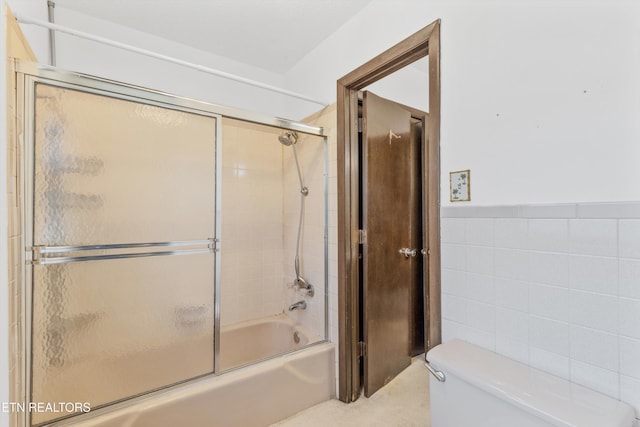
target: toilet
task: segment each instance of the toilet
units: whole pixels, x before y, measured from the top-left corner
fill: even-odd
[[[592,390],[536,369],[462,340],[451,340],[432,349],[427,354],[428,365],[434,375],[430,375],[430,401],[431,427],[539,427],[550,426],[573,427],[632,427],[635,419],[634,410],[630,405]]]

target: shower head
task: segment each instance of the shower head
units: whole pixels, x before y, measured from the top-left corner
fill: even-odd
[[[279,136],[278,138],[280,142],[281,143],[286,146],[290,146],[295,144],[298,140],[298,136],[297,132],[293,131],[286,131],[286,132]]]

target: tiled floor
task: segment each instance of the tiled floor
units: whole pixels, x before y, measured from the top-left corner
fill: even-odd
[[[371,426],[388,427],[429,427],[428,372],[421,357],[417,357],[409,367],[383,388],[369,398],[362,397],[352,404],[345,404],[337,400],[327,401],[299,413],[283,421],[272,425],[272,427],[324,427],[328,426],[337,427]]]

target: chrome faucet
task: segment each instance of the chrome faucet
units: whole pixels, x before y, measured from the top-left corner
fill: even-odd
[[[303,277],[298,275],[294,280],[293,284],[295,288],[299,290],[302,289],[306,290],[306,295],[310,297],[313,297],[315,293],[313,285],[312,285],[308,282]]]
[[[297,309],[302,310],[306,309],[307,306],[306,301],[302,300],[293,304],[289,307],[289,311],[292,311]]]

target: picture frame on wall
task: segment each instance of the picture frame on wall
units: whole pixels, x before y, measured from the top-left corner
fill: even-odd
[[[470,169],[465,170],[450,172],[450,201],[453,202],[470,201]]]

